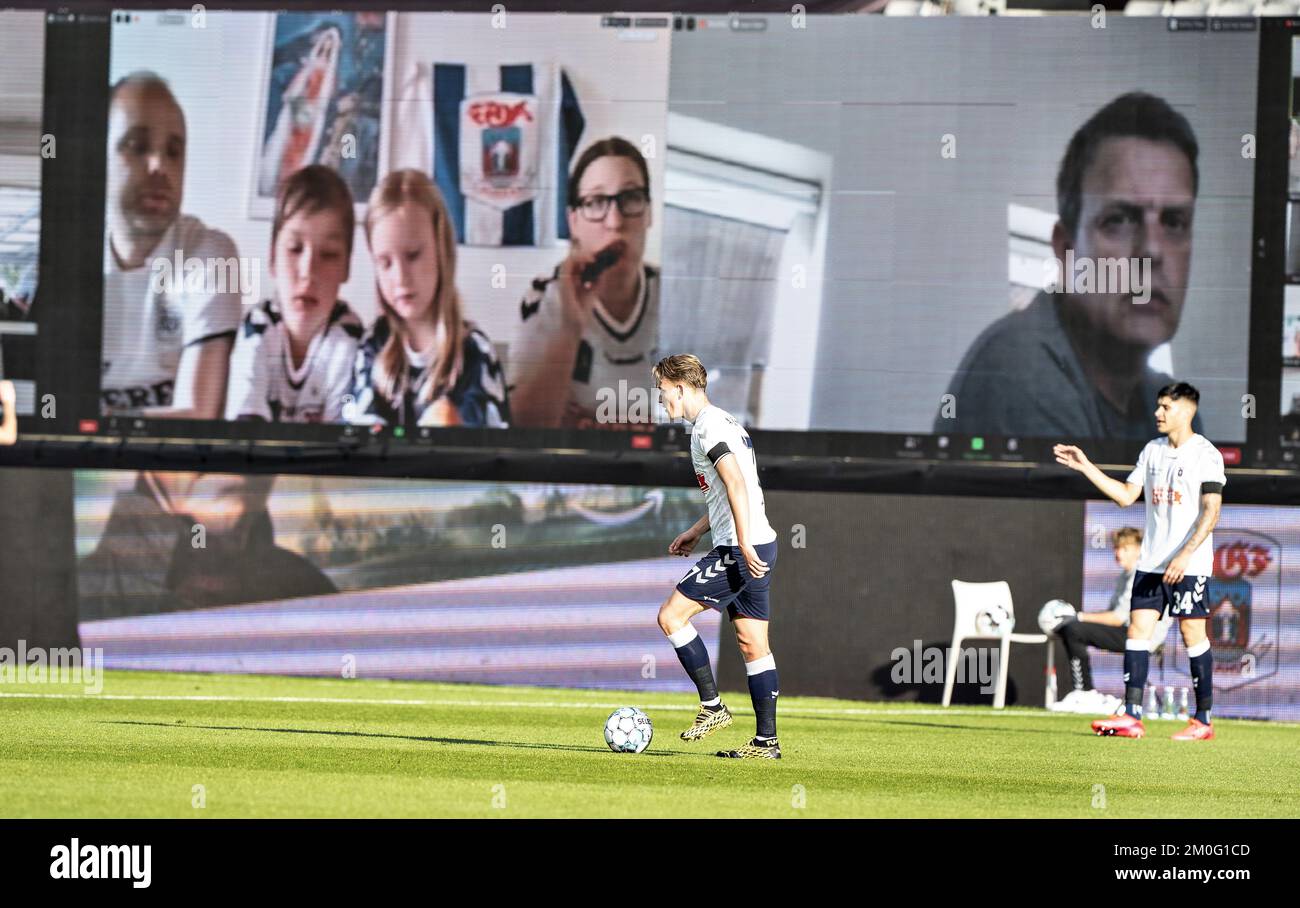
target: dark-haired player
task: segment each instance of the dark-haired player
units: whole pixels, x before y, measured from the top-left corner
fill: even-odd
[[[1212,531],[1218,520],[1226,478],[1221,454],[1208,440],[1193,431],[1192,424],[1200,394],[1191,385],[1179,382],[1160,389],[1155,413],[1157,428],[1163,437],[1148,442],[1125,483],[1107,476],[1074,445],[1055,445],[1056,462],[1082,473],[1103,493],[1122,508],[1146,496],[1146,527],[1132,593],[1129,629],[1124,653],[1125,703],[1122,713],[1092,723],[1097,734],[1143,738],[1142,699],[1147,679],[1152,627],[1166,610],[1178,620],[1188,654],[1197,708],[1187,727],[1173,736],[1173,740],[1210,740],[1215,736],[1210,717],[1213,689],[1213,661],[1205,626],[1209,613],[1206,587],[1213,568]]]
[[[777,557],[776,535],[766,517],[753,446],[748,434],[731,415],[710,403],[706,394],[707,374],[698,357],[685,353],[661,359],[652,371],[668,416],[692,422],[691,457],[708,509],[707,515],[673,540],[668,552],[688,558],[704,531],[711,530],[714,546],[677,585],[674,592],[659,610],[658,622],[699,691],[701,706],[693,724],[680,736],[687,741],[696,741],[732,723],[733,717],[719,696],[705,644],[689,621],[708,606],[728,612],[743,656],[757,725],[755,738],[735,750],[717,752],[720,757],[780,759],[776,728],[778,678],[768,640],[770,570]]]

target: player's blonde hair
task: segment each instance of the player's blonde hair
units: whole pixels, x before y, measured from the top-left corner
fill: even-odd
[[[651,370],[657,385],[660,381],[667,381],[674,384],[681,383],[702,390],[707,387],[707,372],[701,361],[692,354],[676,354],[662,358]]]
[[[1126,545],[1140,545],[1142,541],[1142,531],[1134,527],[1124,527],[1112,533],[1112,548],[1119,548]]]

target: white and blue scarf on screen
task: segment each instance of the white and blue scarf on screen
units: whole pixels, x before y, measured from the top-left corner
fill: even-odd
[[[432,68],[433,108],[432,176],[446,201],[459,244],[479,246],[547,246],[568,239],[566,208],[569,168],[585,123],[575,91],[561,67],[551,64],[479,65],[435,63]]]

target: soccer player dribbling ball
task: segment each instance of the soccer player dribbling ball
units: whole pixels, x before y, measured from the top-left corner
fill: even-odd
[[[1226,478],[1221,454],[1208,440],[1191,429],[1200,394],[1191,385],[1179,382],[1164,387],[1157,393],[1156,425],[1163,437],[1148,442],[1125,482],[1107,476],[1074,445],[1055,445],[1056,462],[1082,473],[1102,492],[1122,508],[1146,496],[1146,529],[1133,585],[1128,635],[1124,655],[1125,701],[1122,713],[1091,723],[1096,734],[1143,738],[1142,701],[1147,678],[1152,626],[1166,611],[1179,620],[1182,637],[1188,653],[1197,707],[1186,728],[1172,736],[1174,740],[1211,740],[1215,736],[1210,716],[1213,690],[1213,661],[1206,629],[1208,610],[1207,584],[1213,568],[1212,530],[1218,521]]]
[[[732,723],[733,715],[721,702],[706,646],[689,620],[708,607],[726,611],[732,621],[743,657],[757,724],[755,738],[736,749],[717,752],[718,757],[780,759],[776,728],[778,678],[768,640],[770,570],[777,557],[776,535],[766,517],[752,440],[734,417],[710,403],[706,394],[707,373],[699,359],[687,353],[662,358],[652,371],[669,417],[692,422],[691,457],[699,484],[705,495],[708,513],[670,543],[669,553],[688,557],[705,531],[711,529],[714,546],[680,582],[658,612],[658,622],[699,691],[700,709],[691,726],[680,735],[687,742],[697,741]]]

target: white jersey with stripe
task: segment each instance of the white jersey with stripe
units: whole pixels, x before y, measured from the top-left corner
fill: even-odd
[[[1189,539],[1200,516],[1202,487],[1204,483],[1216,484],[1220,492],[1226,481],[1222,455],[1206,437],[1194,433],[1186,442],[1174,448],[1165,436],[1151,441],[1144,448],[1127,482],[1142,485],[1146,502],[1146,525],[1137,569],[1144,572],[1163,572]],[[1194,552],[1184,573],[1194,576],[1210,576],[1213,568],[1213,536],[1211,532]]]
[[[533,281],[521,304],[521,323],[515,346],[511,351],[512,373],[545,371],[569,377],[569,390],[561,425],[568,427],[598,427],[609,423],[652,422],[650,403],[654,398],[650,371],[657,360],[660,315],[660,277],[658,268],[644,263],[635,306],[624,321],[616,320],[597,299],[589,326],[579,341],[574,361],[538,364],[551,337],[565,330],[558,284],[558,269]],[[631,392],[641,387],[646,405],[642,413],[636,409],[637,396]],[[610,406],[626,400],[626,408]]]
[[[182,214],[167,230],[140,268],[121,270],[106,234],[104,250],[101,400],[103,414],[171,405],[180,360],[184,348],[218,337],[234,337],[241,316],[240,274],[236,246],[224,232],[208,228],[196,218]]]
[[[343,406],[352,389],[353,372],[363,332],[362,322],[344,301],[336,301],[325,325],[312,337],[302,363],[294,367],[289,336],[278,302],[267,300],[254,307],[243,318],[232,355],[225,415],[227,419],[253,418],[273,422],[300,423],[334,423],[343,421]]]
[[[757,545],[773,542],[777,536],[766,517],[763,493],[758,478],[755,449],[749,435],[732,415],[714,405],[708,405],[698,413],[694,422],[691,440],[691,455],[698,482],[705,496],[714,545],[739,545],[727,490],[717,471],[717,464],[725,457],[734,456],[746,484],[749,515],[748,544]]]

